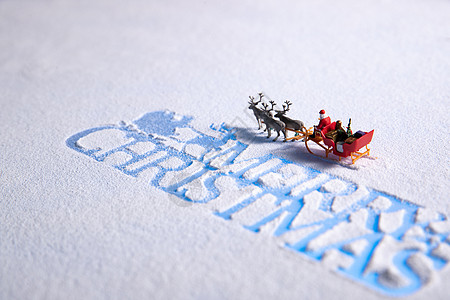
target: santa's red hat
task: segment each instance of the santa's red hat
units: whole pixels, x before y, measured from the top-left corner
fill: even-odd
[[[319,119],[321,120],[326,118],[326,114],[324,109],[323,109],[318,113],[320,114],[320,118]]]

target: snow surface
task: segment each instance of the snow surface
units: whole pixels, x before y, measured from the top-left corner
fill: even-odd
[[[314,251],[326,246],[339,242],[342,240],[348,240],[363,236],[370,232],[365,226],[367,219],[367,210],[361,210],[351,215],[349,222],[343,221],[345,222],[340,223],[329,230],[320,235],[315,239],[308,243],[307,248],[310,250]]]
[[[388,209],[391,205],[392,204],[390,200],[384,197],[380,196],[368,204],[368,206],[377,211],[383,211]]]
[[[359,239],[361,240],[357,240],[343,246],[343,249],[355,255],[358,255],[362,253],[367,246],[368,244],[367,240],[363,239]]]
[[[450,55],[450,2],[445,0],[246,1],[167,1],[7,0],[0,2],[0,104],[0,187],[0,299],[128,299],[303,298],[305,294],[310,299],[377,299],[383,296],[353,281],[330,272],[308,259],[281,248],[269,239],[263,239],[208,213],[199,205],[182,205],[162,191],[151,187],[146,183],[155,173],[153,167],[138,176],[147,178],[139,182],[66,148],[64,141],[75,132],[103,124],[115,124],[121,120],[133,120],[147,112],[166,109],[194,117],[195,128],[209,128],[210,123],[236,124],[242,135],[250,128],[256,129],[256,122],[247,107],[248,95],[263,91],[277,101],[288,98],[294,103],[289,114],[310,126],[316,124],[319,110],[324,108],[333,120],[352,118],[352,130],[376,130],[371,146],[372,159],[360,159],[354,168],[347,168],[310,156],[300,142],[291,143],[271,142],[259,134],[251,138],[247,155],[274,153],[295,162],[370,188],[379,190],[449,216],[449,135]],[[445,299],[450,293],[450,269],[446,269],[438,274],[441,280],[409,297],[413,299]],[[404,284],[380,248],[369,267],[383,272],[379,280],[388,285]],[[428,280],[427,263],[419,257],[410,261],[423,280]],[[436,221],[429,225],[430,231],[449,233],[449,222]],[[130,158],[124,151],[108,158],[115,166]],[[389,240],[382,240],[385,249],[404,247]],[[316,242],[317,247],[333,242],[326,234]],[[434,254],[449,257],[444,243]],[[188,153],[201,156],[203,150],[190,146]],[[108,138],[99,155],[116,143]],[[350,222],[335,226],[334,232],[353,226]],[[194,166],[180,176],[187,176],[200,169]],[[165,140],[178,149],[181,144],[174,140]],[[168,187],[177,178],[163,178]],[[122,143],[128,142],[126,137],[118,136]],[[309,186],[296,192],[307,192]],[[87,140],[82,146],[92,146]]]
[[[381,213],[379,217],[379,222],[378,226],[380,231],[388,233],[396,231],[403,223],[404,221],[405,210],[401,210],[397,211],[388,213]]]
[[[150,151],[154,150],[155,146],[155,144],[150,142],[138,142],[134,144],[127,147],[127,149],[139,155],[142,155]]]

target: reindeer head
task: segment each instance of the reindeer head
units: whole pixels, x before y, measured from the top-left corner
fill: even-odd
[[[266,103],[262,103],[262,106],[265,108],[263,109],[266,114],[267,115],[271,117],[273,117],[273,114],[271,113],[273,110],[275,105],[276,105],[274,101],[269,101],[270,105],[271,103],[271,107],[272,108],[268,109],[269,105]]]
[[[252,109],[256,107],[256,105],[257,105],[261,102],[261,98],[260,100],[256,102],[254,100],[256,99],[252,96],[249,96],[250,100],[248,103],[249,103],[249,109]]]
[[[280,117],[284,115],[290,110],[289,107],[292,103],[288,100],[287,101],[286,99],[285,104],[282,105],[283,109],[284,110],[276,110],[276,112],[275,116],[279,118]]]

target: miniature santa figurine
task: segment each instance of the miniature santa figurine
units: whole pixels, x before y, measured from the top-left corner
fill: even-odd
[[[331,120],[329,116],[326,116],[325,110],[323,108],[319,113],[320,115],[319,121],[320,119],[320,121],[316,129],[321,130],[328,125],[331,124]]]

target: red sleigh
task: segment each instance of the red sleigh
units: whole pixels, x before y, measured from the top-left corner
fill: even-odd
[[[331,153],[337,156],[340,162],[342,157],[350,157],[353,165],[360,158],[365,156],[369,156],[370,150],[368,147],[371,141],[373,136],[374,130],[367,132],[359,132],[363,135],[355,139],[353,139],[351,143],[345,142],[339,142],[335,143],[333,139],[327,137],[326,134],[331,131],[335,130],[336,122],[333,122],[325,127],[322,131],[317,131],[312,135],[307,136],[305,139],[305,145],[308,151],[312,154],[318,156],[323,156],[313,152],[308,144],[308,142],[312,141],[319,146],[326,152],[324,157],[329,158],[329,154]],[[360,150],[364,147],[366,148],[361,151]]]

